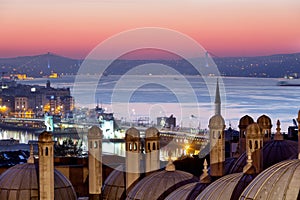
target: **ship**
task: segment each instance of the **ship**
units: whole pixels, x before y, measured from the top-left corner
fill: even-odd
[[[32,132],[39,133],[45,130],[46,130],[46,126],[44,125],[44,121],[39,119],[34,119],[16,118],[1,118],[0,121],[0,129],[8,130],[21,131],[27,131]]]
[[[295,75],[290,76],[286,76],[277,83],[278,86],[300,86],[300,78],[299,78],[297,73],[293,74]]]

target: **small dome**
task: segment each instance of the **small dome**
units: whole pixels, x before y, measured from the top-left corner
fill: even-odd
[[[248,199],[264,199],[264,200],[283,199],[294,200],[299,199],[300,181],[299,183],[300,177],[300,160],[296,159],[294,160],[290,160],[281,162],[274,165],[265,170],[256,177],[246,188],[243,192],[240,197],[241,200]]]
[[[247,115],[246,115],[242,117],[239,122],[239,127],[240,129],[244,128],[242,129],[248,128],[246,127],[254,122],[253,118]]]
[[[110,174],[106,179],[103,186],[102,191],[103,199],[105,200],[109,200],[124,199],[125,195],[125,188],[124,169],[125,169],[124,165],[121,165],[118,167],[113,171]]]
[[[204,189],[197,197],[196,199],[199,200],[201,199],[206,200],[219,200],[230,199],[234,200],[238,198],[235,198],[240,196],[240,195],[249,183],[254,179],[255,175],[252,175],[240,173],[234,173],[236,174],[231,174],[223,177],[217,180]]]
[[[268,116],[264,115],[260,116],[257,120],[257,122],[261,128],[266,129],[270,129],[272,128],[272,124],[271,120]]]
[[[38,199],[39,192],[38,189],[39,185],[38,174],[38,166],[32,163],[27,163],[23,164],[20,164],[10,168],[0,175],[0,199],[3,200],[13,199],[16,200],[25,200]],[[75,191],[70,182],[63,174],[56,170],[54,170],[54,194],[55,200],[75,200],[77,199]]]
[[[39,142],[53,142],[52,138],[52,134],[49,132],[45,131],[41,133],[38,137]]]
[[[224,129],[225,127],[225,122],[222,116],[220,115],[214,115],[214,116],[210,118],[209,123],[209,128],[212,129]]]
[[[273,165],[282,161],[290,159],[294,159],[298,157],[298,143],[294,141],[286,140],[272,140],[274,141],[269,141],[264,144],[263,149],[263,169],[265,169]],[[242,172],[243,168],[246,164],[247,156],[245,151],[236,161],[232,167],[229,173],[233,173]]]
[[[253,123],[249,125],[246,130],[246,137],[249,138],[263,137],[263,134],[260,127],[257,123]]]
[[[145,138],[159,138],[159,132],[156,128],[152,127],[148,128],[145,132]]]
[[[136,128],[132,127],[128,129],[125,134],[125,140],[128,141],[132,140],[136,140],[140,139],[140,133]]]
[[[195,183],[190,183],[186,185],[182,186],[181,187],[177,189],[165,198],[165,200],[183,199],[194,199],[209,185],[208,183],[204,183],[194,182]]]
[[[99,137],[102,138],[102,130],[97,126],[92,126],[88,131],[88,135],[89,139],[91,137],[95,138]]]
[[[140,181],[132,188],[128,194],[126,199],[131,200],[143,199],[152,200],[158,200],[165,199],[171,192],[184,185],[192,182],[196,182],[199,180],[191,174],[189,173],[177,170],[173,171],[169,171],[163,170],[164,171],[155,172],[144,178]]]

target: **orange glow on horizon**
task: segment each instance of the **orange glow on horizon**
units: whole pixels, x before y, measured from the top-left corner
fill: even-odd
[[[77,0],[73,1],[65,0],[61,1],[55,0],[47,0],[43,1],[31,0],[26,1],[18,0],[4,0],[0,9],[0,24],[2,28],[0,40],[0,57],[9,57],[23,55],[30,55],[51,52],[75,58],[83,58],[102,41],[120,32],[136,28],[152,26],[173,29],[188,35],[200,43],[203,47],[219,56],[258,55],[267,55],[275,53],[285,53],[300,52],[300,28],[299,24],[300,14],[300,2],[296,0],[278,0],[261,2],[257,0],[236,2],[231,0],[197,1],[193,0],[181,1],[177,0],[171,1],[146,0],[142,1],[135,0],[85,1]]]

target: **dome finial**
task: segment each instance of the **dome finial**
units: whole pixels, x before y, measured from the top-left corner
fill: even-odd
[[[31,143],[30,148],[30,155],[27,161],[27,163],[32,163],[33,165],[34,161],[33,149],[33,145]]]
[[[248,150],[247,155],[247,164],[244,166],[243,171],[244,174],[254,174],[255,172],[255,167],[253,165],[252,155],[251,150]]]
[[[280,121],[278,120],[277,119],[277,124],[276,133],[274,137],[274,140],[283,140],[283,136],[280,131],[281,131],[280,125]]]
[[[208,173],[208,167],[207,169],[208,164],[206,159],[205,158],[203,165],[204,166],[202,175],[200,177],[200,183],[209,183],[211,182],[211,178],[209,174]]]
[[[175,165],[174,165],[172,160],[171,157],[172,154],[170,150],[168,154],[169,157],[168,162],[165,169],[167,171],[175,171],[176,170]]]

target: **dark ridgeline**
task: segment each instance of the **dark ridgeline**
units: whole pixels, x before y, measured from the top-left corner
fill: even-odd
[[[280,78],[286,75],[288,76],[293,75],[296,73],[300,74],[300,53],[296,53],[294,54],[282,54],[266,56],[248,57],[212,57],[219,69],[221,74],[225,76],[246,77],[267,77]],[[58,73],[59,75],[64,74],[76,74],[83,60],[81,59],[73,59],[50,53],[40,55],[19,57],[11,58],[0,58],[0,62],[1,72],[8,74],[13,74],[17,73],[22,74],[26,74],[30,77],[36,77],[47,76],[54,72]],[[106,71],[106,75],[118,75],[126,73],[130,69],[136,66],[149,63],[158,63],[167,65],[173,68],[182,74],[187,75],[195,75],[198,73],[187,60],[178,58],[174,59],[170,58],[162,59],[154,59],[148,60],[143,58],[139,59],[125,59],[121,57],[113,62]]]

